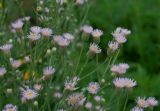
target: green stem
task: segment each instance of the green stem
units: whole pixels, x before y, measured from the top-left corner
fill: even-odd
[[[128,95],[127,93],[126,98],[123,110],[124,111],[126,110],[126,108],[128,100]]]

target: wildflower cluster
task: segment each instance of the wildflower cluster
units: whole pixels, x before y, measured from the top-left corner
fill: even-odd
[[[4,25],[4,34],[0,43],[0,56],[1,60],[0,67],[0,90],[0,110],[5,111],[89,111],[115,111],[115,107],[120,103],[113,104],[121,99],[117,100],[113,98],[120,98],[123,94],[119,95],[119,91],[126,94],[122,97],[126,99],[126,103],[122,104],[124,107],[124,111],[126,110],[126,106],[128,103],[128,94],[132,94],[131,89],[139,84],[135,80],[124,76],[130,66],[126,63],[115,64],[116,60],[121,48],[128,38],[127,38],[131,31],[127,29],[119,27],[112,33],[113,39],[110,41],[106,41],[106,47],[107,51],[102,49],[100,44],[105,34],[102,30],[87,24],[85,15],[88,8],[88,0],[56,0],[50,1],[40,0],[35,2],[38,7],[34,7],[36,18],[29,16],[23,17],[16,20],[6,27]],[[136,100],[137,105],[130,110],[133,111],[142,111],[147,108],[153,108],[158,105],[158,101],[154,97],[150,97],[147,99],[139,97]],[[34,24],[31,19],[36,19]],[[114,89],[115,95],[111,96]],[[82,14],[83,15],[81,19],[78,17]],[[6,30],[9,26],[10,31]],[[8,33],[11,35],[8,38]],[[81,11],[81,14],[77,16]]]

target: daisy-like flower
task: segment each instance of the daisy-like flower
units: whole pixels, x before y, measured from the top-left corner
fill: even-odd
[[[113,41],[109,42],[108,47],[109,45],[109,50],[113,52],[117,50],[119,46],[118,42],[111,42]]]
[[[136,86],[137,85],[136,81],[133,80],[128,78],[125,78],[125,87],[128,88],[132,88]]]
[[[6,44],[2,46],[0,46],[0,50],[4,51],[5,53],[9,53],[11,49],[13,46],[12,44]]]
[[[39,34],[41,31],[41,27],[37,26],[34,26],[30,28],[31,32],[35,34]]]
[[[31,100],[35,99],[38,95],[38,93],[34,90],[33,90],[28,87],[27,88],[22,90],[22,98],[26,100]]]
[[[141,108],[144,108],[148,107],[148,104],[145,98],[138,97],[136,100],[137,105]]]
[[[117,88],[132,88],[136,86],[137,84],[135,83],[137,82],[129,78],[116,78],[116,80],[115,78],[113,82],[114,84]]]
[[[49,77],[55,73],[55,69],[51,66],[44,68],[43,71],[44,76],[46,77],[50,76]]]
[[[5,75],[7,71],[6,70],[4,67],[0,67],[0,77],[4,76],[4,73]]]
[[[68,97],[67,100],[68,105],[72,106],[73,107],[82,106],[86,99],[82,93],[74,93]]]
[[[93,28],[92,27],[88,25],[83,25],[85,26],[81,27],[81,32],[82,30],[84,34],[85,33],[87,35],[91,34],[93,30]]]
[[[121,64],[113,65],[111,68],[112,73],[118,74],[121,75],[125,73],[126,73],[126,72],[129,67],[129,65],[124,63],[119,63]]]
[[[24,23],[20,20],[18,20],[14,22],[10,25],[14,28],[14,29],[18,31],[22,29]]]
[[[22,61],[20,60],[13,60],[11,61],[11,65],[13,68],[17,68],[21,66],[22,65]]]
[[[145,111],[141,108],[136,106],[129,111]]]
[[[90,102],[88,102],[85,104],[85,108],[90,110],[91,108],[92,110],[92,103]]]
[[[29,33],[28,38],[32,41],[36,41],[40,39],[41,37],[41,35],[39,34],[34,33],[30,32],[30,35]]]
[[[53,32],[52,29],[48,28],[43,28],[41,31],[42,35],[45,37],[50,37],[51,36]]]
[[[126,37],[118,33],[112,33],[112,34],[116,41],[120,44],[125,43],[127,41]]]
[[[96,54],[101,53],[101,50],[97,44],[93,43],[91,43],[89,48],[89,52],[93,53],[91,54]]]
[[[113,80],[113,84],[114,84],[116,88],[124,88],[125,86],[125,79],[123,78],[116,78]]]
[[[79,77],[74,77],[74,78],[70,80],[66,80],[65,82],[65,86],[64,84],[65,87],[65,90],[73,91],[77,89],[76,86],[78,81],[80,80]]]
[[[64,33],[63,35],[65,39],[66,39],[71,42],[74,40],[74,36],[72,34],[68,33]]]
[[[118,26],[114,33],[118,33],[126,37],[127,35],[131,34],[131,31],[127,29],[119,27]]]
[[[100,29],[96,29],[92,31],[92,35],[93,37],[98,38],[103,35],[103,31],[99,30]]]
[[[76,0],[76,4],[79,5],[83,5],[85,1],[83,0]]]
[[[89,85],[87,89],[89,93],[93,94],[97,94],[100,88],[100,85],[96,82],[93,82],[89,83]]]
[[[154,98],[156,97],[150,97],[146,100],[147,102],[149,107],[153,107],[158,105],[158,101]]]
[[[64,38],[60,38],[58,42],[58,45],[63,48],[69,47],[67,46],[70,44],[70,40],[69,42],[68,40]]]
[[[7,106],[6,104],[2,111],[18,111],[16,106],[11,104],[7,104]]]

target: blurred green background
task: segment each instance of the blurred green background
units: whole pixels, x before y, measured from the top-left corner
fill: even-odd
[[[145,96],[154,96],[160,100],[160,85],[159,87],[160,81],[160,32],[160,0],[95,0],[92,5],[88,18],[91,23],[94,27],[100,28],[105,31],[105,35],[102,39],[101,45],[105,48],[107,46],[106,42],[109,38],[110,40],[111,34],[109,34],[119,26],[130,29],[132,33],[129,38],[127,43],[124,45],[123,50],[119,58],[120,62],[127,62],[131,64],[130,74],[129,75],[135,78],[138,82],[138,88],[134,90],[136,95]]]
[[[103,36],[100,44],[104,51],[106,50],[108,40],[111,40],[111,32],[115,30],[119,26],[130,29],[132,32],[128,39],[128,42],[124,46],[119,58],[120,62],[126,62],[132,65],[127,75],[135,78],[138,82],[138,86],[134,92],[134,98],[138,96],[155,96],[160,102],[160,85],[159,87],[160,81],[160,32],[160,0],[91,0],[91,6],[89,12],[88,19],[90,23],[93,27],[102,29],[106,34]],[[8,10],[8,21],[12,21],[18,18],[20,13],[11,13],[16,12],[21,8],[17,7],[10,10]],[[31,0],[23,0],[25,1],[24,5],[23,5],[27,15],[33,14],[32,7],[30,6],[34,5]],[[17,0],[13,0],[9,5],[10,8],[17,4]],[[158,107],[157,109],[154,111],[158,111]]]

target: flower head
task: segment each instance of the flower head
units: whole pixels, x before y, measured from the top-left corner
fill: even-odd
[[[74,77],[74,78],[70,80],[66,80],[65,82],[65,86],[64,84],[66,90],[68,90],[73,91],[77,89],[76,86],[78,81],[80,80],[79,77]]]
[[[10,25],[16,30],[18,30],[22,29],[24,23],[20,20],[18,20],[14,22]]]
[[[22,65],[22,61],[20,60],[13,60],[12,59],[11,64],[13,68],[17,68],[21,66]]]
[[[22,90],[22,98],[26,100],[31,100],[35,99],[38,95],[38,93],[34,90],[33,90],[28,87],[26,89]]]
[[[145,111],[141,108],[136,106],[129,111]]]
[[[50,76],[54,74],[55,73],[55,69],[51,66],[44,68],[43,71],[44,76]]]
[[[120,88],[132,88],[136,86],[137,84],[135,83],[137,82],[129,78],[116,78],[113,80],[113,85],[114,83],[115,87]]]
[[[88,25],[83,25],[85,26],[81,27],[81,29],[84,33],[89,34],[91,34],[93,30],[93,28],[92,27]]]
[[[14,46],[11,44],[4,44],[6,45],[0,46],[0,50],[4,51],[5,53],[9,53],[11,48]]]
[[[100,85],[96,82],[93,82],[89,83],[88,89],[87,87],[89,93],[93,94],[97,94],[100,88]]]
[[[65,39],[66,39],[71,42],[74,40],[74,36],[72,34],[68,33],[64,33],[63,35]]]
[[[148,107],[148,104],[145,98],[138,97],[136,100],[138,106],[142,108],[144,108]]]
[[[7,71],[6,70],[4,67],[0,67],[0,77],[4,76],[4,73],[5,75]]]
[[[62,47],[62,48],[66,48],[70,43],[70,41],[69,41],[65,38],[60,38],[58,41],[58,45]]]
[[[114,83],[115,87],[120,88],[124,88],[125,86],[125,79],[123,78],[117,78],[113,80],[113,85]]]
[[[67,100],[68,104],[72,106],[73,107],[75,107],[83,105],[83,103],[84,103],[86,99],[82,93],[74,93],[68,97]]]
[[[118,49],[119,45],[118,42],[111,42],[113,41],[109,42],[108,47],[109,45],[109,50],[111,50],[113,52]]]
[[[103,35],[103,31],[99,30],[100,29],[96,29],[92,31],[92,35],[93,37],[98,38]]]
[[[91,109],[92,107],[92,103],[91,102],[87,102],[85,105],[86,110],[87,109]]]
[[[48,28],[43,28],[41,31],[42,35],[46,37],[50,37],[51,36],[53,32],[52,33],[52,29]]]
[[[93,43],[91,43],[89,49],[90,52],[94,54],[102,53],[101,52],[101,50],[97,44]]]
[[[149,107],[153,107],[158,105],[158,101],[154,98],[156,97],[150,97],[146,100],[147,102]]]
[[[7,104],[2,111],[18,111],[16,106],[15,106],[11,104]]]
[[[39,34],[41,31],[41,27],[37,26],[34,26],[30,28],[31,32],[35,34]]]
[[[28,38],[32,41],[36,41],[40,39],[41,37],[41,35],[37,33],[34,33],[30,32],[30,35],[29,33]]]

